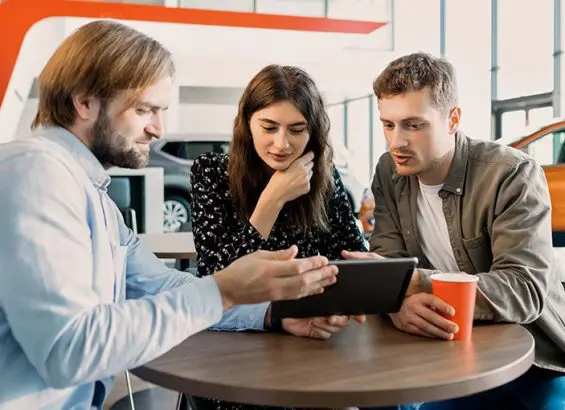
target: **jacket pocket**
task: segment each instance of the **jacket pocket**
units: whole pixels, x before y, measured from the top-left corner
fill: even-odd
[[[478,235],[472,238],[467,239],[463,238],[462,240],[464,247],[475,270],[473,273],[489,272],[492,265],[492,250],[490,244],[490,238],[487,232],[483,231]]]

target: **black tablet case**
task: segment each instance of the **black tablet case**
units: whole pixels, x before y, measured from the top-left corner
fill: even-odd
[[[323,293],[306,297],[296,300],[277,301],[272,303],[271,310],[271,318],[297,318],[320,317],[335,315],[382,314],[397,312],[400,308],[408,287],[413,272],[417,265],[417,258],[386,258],[384,259],[374,259],[331,261],[330,264],[336,264],[339,268],[336,283],[326,288]]]

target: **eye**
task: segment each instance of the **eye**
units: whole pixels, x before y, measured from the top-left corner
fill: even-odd
[[[277,127],[262,126],[262,127],[266,132],[271,133],[275,132],[277,129]]]
[[[422,129],[423,128],[425,124],[421,122],[411,122],[406,125],[406,128],[413,131]]]
[[[306,130],[306,128],[301,128],[303,129],[292,129],[291,128],[290,133],[295,135],[299,135],[305,132]]]
[[[387,130],[391,130],[394,129],[394,124],[392,123],[383,123],[383,128]]]
[[[150,110],[146,108],[136,108],[136,113],[139,115],[146,115],[151,113],[151,110]]]

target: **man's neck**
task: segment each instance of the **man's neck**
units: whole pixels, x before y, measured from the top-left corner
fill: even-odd
[[[90,141],[88,137],[88,133],[84,130],[77,126],[77,125],[74,124],[68,127],[68,131],[70,132],[78,139],[87,147],[90,149],[91,148]]]
[[[429,170],[425,171],[418,175],[419,180],[422,184],[432,186],[436,186],[444,183],[448,176],[454,156],[455,149],[454,147],[449,151],[432,166]]]

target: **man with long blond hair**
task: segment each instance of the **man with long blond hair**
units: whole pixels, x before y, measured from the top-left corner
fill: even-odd
[[[83,26],[66,39],[50,59],[39,77],[39,109],[33,124],[34,135],[2,146],[0,155],[0,349],[0,409],[70,409],[101,408],[111,388],[112,377],[119,372],[139,366],[167,351],[188,337],[210,326],[228,330],[263,329],[268,300],[291,299],[319,292],[335,281],[336,268],[329,266],[326,257],[296,259],[296,246],[277,252],[257,252],[241,258],[209,277],[198,279],[189,274],[167,268],[126,226],[117,208],[108,197],[109,167],[141,168],[148,163],[150,141],[162,137],[164,130],[163,112],[168,106],[174,69],[170,53],[156,41],[125,25],[108,21],[95,21]]]

